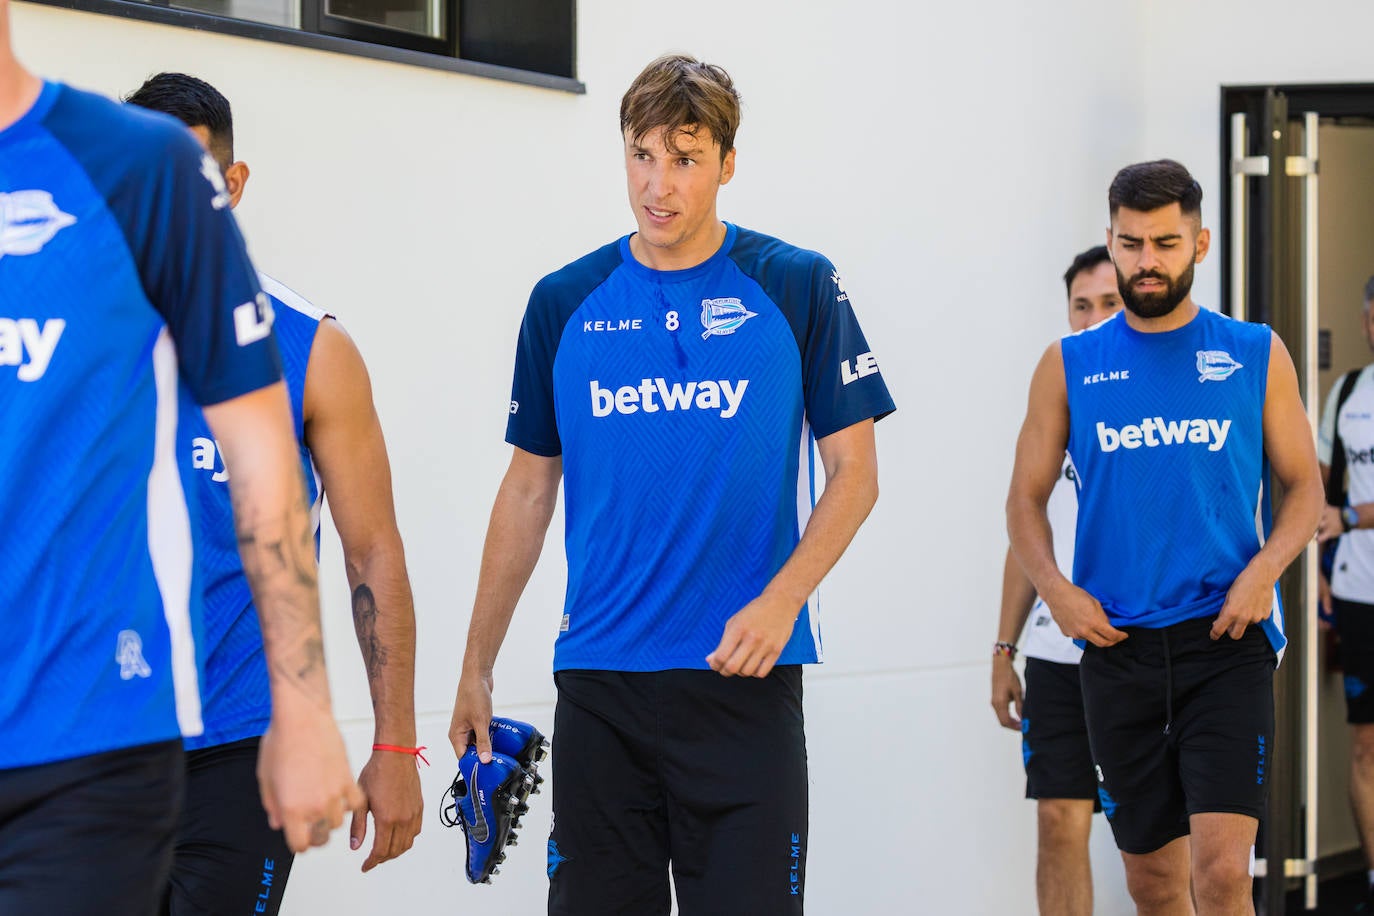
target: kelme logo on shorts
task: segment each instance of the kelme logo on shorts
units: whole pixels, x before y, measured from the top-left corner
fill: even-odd
[[[1140,424],[1129,424],[1117,429],[1100,422],[1096,424],[1097,436],[1102,453],[1110,453],[1122,448],[1129,450],[1145,447],[1150,448],[1188,444],[1203,444],[1211,452],[1220,451],[1224,446],[1232,421],[1228,420],[1203,419],[1165,420],[1159,417],[1141,419]]]

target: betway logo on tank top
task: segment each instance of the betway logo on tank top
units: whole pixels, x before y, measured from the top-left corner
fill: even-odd
[[[1160,417],[1142,418],[1139,424],[1127,424],[1118,429],[1099,421],[1096,425],[1097,437],[1102,453],[1110,453],[1122,448],[1131,450],[1143,447],[1150,448],[1181,445],[1205,445],[1210,452],[1220,451],[1224,446],[1232,424],[1230,419],[1220,420],[1208,418],[1169,420]]]
[[[613,413],[627,415],[639,412],[654,413],[662,411],[715,410],[723,420],[734,417],[740,408],[749,380],[706,380],[669,383],[665,378],[643,378],[637,386],[627,385],[618,388],[602,387],[600,380],[590,380],[591,409],[594,417],[603,418]]]

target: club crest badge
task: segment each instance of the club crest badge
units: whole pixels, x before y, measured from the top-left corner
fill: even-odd
[[[57,207],[50,192],[38,190],[23,190],[0,194],[0,258],[9,255],[30,255],[38,253],[61,230],[76,223],[76,218]]]
[[[1197,351],[1197,369],[1199,373],[1199,382],[1211,381],[1224,381],[1244,366],[1224,351],[1216,350]]]
[[[120,678],[127,681],[136,678],[149,678],[152,672],[143,655],[143,646],[139,634],[132,630],[123,630],[118,633],[115,660],[120,667]]]
[[[705,299],[702,303],[701,322],[705,330],[702,336],[703,340],[713,336],[721,336],[733,334],[737,330],[749,319],[757,314],[746,309],[738,298],[719,298],[717,299]]]

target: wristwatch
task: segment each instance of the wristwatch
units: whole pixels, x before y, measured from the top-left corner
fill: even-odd
[[[1341,510],[1341,514],[1343,529],[1346,532],[1358,527],[1360,519],[1358,511],[1353,506],[1346,506]]]

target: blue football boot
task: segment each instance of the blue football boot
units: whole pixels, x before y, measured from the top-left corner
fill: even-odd
[[[548,741],[533,725],[521,721],[500,717],[495,717],[491,720],[489,730],[493,752],[506,755],[517,761],[533,779],[527,783],[520,801],[519,817],[528,812],[528,798],[530,794],[539,794],[544,778],[538,774],[538,764],[546,758]]]
[[[522,806],[522,792],[526,797],[533,786],[533,779],[516,760],[504,754],[494,752],[490,763],[482,764],[475,746],[469,746],[459,762],[459,771],[448,793],[453,802],[442,811],[441,819],[447,826],[460,825],[467,837],[466,876],[471,884],[488,883],[505,859],[504,847],[516,843],[514,829],[518,811]]]

